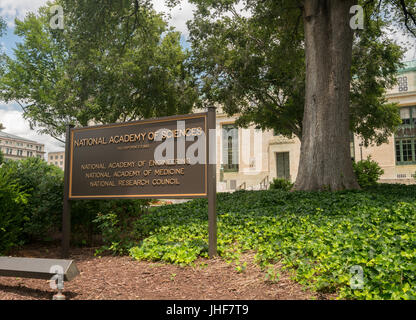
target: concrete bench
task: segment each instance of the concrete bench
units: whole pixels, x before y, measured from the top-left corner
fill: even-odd
[[[73,260],[55,259],[31,258],[9,257],[0,257],[0,276],[13,277],[31,278],[51,280],[55,280],[57,285],[58,293],[53,298],[57,300],[61,300],[66,298],[62,295],[63,285],[63,281],[70,281],[79,275],[79,271],[74,261]]]

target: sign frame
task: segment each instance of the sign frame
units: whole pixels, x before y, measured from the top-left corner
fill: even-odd
[[[88,200],[95,199],[99,200],[120,199],[135,199],[146,198],[173,199],[208,198],[208,215],[209,247],[208,249],[209,257],[212,258],[217,255],[217,226],[216,203],[216,107],[208,107],[208,112],[183,115],[179,115],[156,118],[147,119],[122,123],[117,123],[77,128],[68,124],[66,131],[65,154],[64,189],[63,207],[62,224],[62,258],[68,258],[70,254],[71,214],[71,202],[75,200]],[[148,124],[160,122],[176,121],[196,118],[204,118],[205,130],[205,193],[201,194],[161,194],[141,195],[87,196],[72,196],[73,141],[75,131],[87,130],[142,124]]]
[[[83,199],[87,200],[102,199],[129,199],[152,198],[184,199],[193,198],[208,197],[208,166],[209,168],[208,131],[213,128],[208,128],[208,112],[200,113],[176,116],[171,116],[134,121],[122,123],[117,123],[76,128],[70,128],[70,157],[69,162],[70,164],[68,181],[69,185],[69,191],[68,198],[72,200],[79,200]],[[165,194],[160,194],[156,193],[150,194],[137,194],[133,195],[127,194],[123,195],[119,194],[115,195],[86,195],[78,196],[72,194],[72,188],[74,144],[74,133],[92,130],[97,130],[111,128],[134,126],[138,125],[159,123],[186,120],[189,119],[204,119],[204,133],[206,134],[205,153],[206,158],[204,166],[205,166],[204,172],[205,182],[205,193],[187,193]]]

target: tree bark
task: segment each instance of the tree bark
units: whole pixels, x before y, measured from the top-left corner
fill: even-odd
[[[306,88],[301,147],[301,151],[298,174],[294,187],[295,190],[327,190],[360,189],[353,171],[350,150],[349,112],[350,72],[351,68],[353,31],[350,27],[349,22],[352,16],[349,12],[351,6],[356,5],[356,0],[306,0],[304,6],[304,17],[306,68]]]

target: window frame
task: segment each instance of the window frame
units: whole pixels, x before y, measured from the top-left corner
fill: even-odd
[[[399,112],[403,109],[408,109],[409,111],[409,122],[411,122],[407,124],[403,123],[399,125],[399,129],[401,126],[402,128],[415,127],[416,125],[416,106],[412,105],[413,106],[408,106],[400,107]],[[403,122],[403,119],[402,120]]]
[[[237,138],[236,145],[237,161],[239,162],[239,128],[233,123],[225,123],[221,124],[221,135],[222,133],[221,142],[222,152],[227,152],[227,158],[229,162],[230,160],[230,154],[231,156],[231,160],[232,162],[233,154],[233,149],[230,150],[229,145],[229,137],[233,138],[232,136],[228,136],[227,140],[227,144],[228,145],[224,146],[224,139],[223,135],[225,130],[229,129],[233,129],[237,130],[236,140]],[[222,166],[223,172],[239,172],[239,163],[235,164],[223,163],[222,162]]]
[[[397,137],[396,133],[394,140],[394,145],[395,153],[394,153],[396,165],[412,165],[416,164],[416,134],[405,135]],[[403,123],[398,126],[399,129],[409,129],[416,128],[416,105],[412,105],[410,106],[406,106],[400,107],[399,112],[403,109],[409,109],[409,123]],[[405,156],[406,156],[403,151],[403,145],[405,141],[410,141],[410,154],[413,160],[404,160]]]
[[[408,77],[406,76],[401,76],[399,77],[398,78],[398,91],[401,92],[408,92],[409,90],[409,86]]]
[[[414,138],[403,138],[395,139],[395,157],[396,165],[411,165],[416,164],[416,137],[412,137]],[[404,160],[403,145],[405,141],[410,141],[410,152],[412,159],[413,160]],[[398,160],[398,155],[400,158],[400,160]],[[399,149],[396,148],[399,146]]]

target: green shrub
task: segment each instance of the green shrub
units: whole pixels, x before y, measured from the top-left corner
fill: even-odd
[[[21,244],[32,241],[45,240],[50,240],[52,236],[61,230],[62,223],[63,189],[63,170],[53,165],[48,165],[44,160],[37,158],[29,158],[17,161],[7,161],[0,168],[4,185],[14,186],[18,191],[27,195],[27,199],[19,204],[19,208],[16,212],[16,228],[20,230],[16,239]],[[79,245],[92,245],[94,235],[101,236],[104,244],[102,250],[109,250],[115,253],[123,253],[131,243],[130,237],[135,233],[130,232],[134,225],[134,220],[143,213],[143,208],[148,205],[149,200],[80,200],[72,202],[71,215],[71,236],[72,244]],[[1,204],[10,207],[10,202],[5,202]],[[3,197],[13,197],[5,192]],[[23,214],[25,220],[21,220],[20,212]],[[6,222],[7,213],[2,216]],[[15,195],[13,199],[19,199]]]
[[[380,184],[365,190],[336,192],[290,192],[279,190],[251,191],[217,194],[218,231],[218,252],[221,257],[238,265],[240,255],[244,252],[256,252],[255,259],[270,279],[270,272],[277,263],[290,271],[296,281],[313,290],[337,293],[339,298],[354,299],[416,299],[416,231],[416,185],[392,185]],[[197,199],[186,203],[155,208],[150,214],[142,216],[136,223],[137,237],[143,238],[129,251],[132,257],[142,260],[163,261],[180,264],[191,264],[200,257],[208,257],[207,199]],[[363,289],[352,289],[351,284],[354,274],[350,270],[354,268],[362,268],[364,277]]]
[[[21,240],[23,229],[23,225],[27,217],[25,216],[24,207],[27,201],[27,197],[23,192],[19,190],[19,186],[8,176],[5,171],[0,170],[0,255],[4,255],[12,248],[23,243]]]
[[[34,239],[43,240],[49,236],[52,231],[58,230],[61,224],[63,192],[63,171],[55,166],[47,164],[44,160],[34,157],[29,158],[17,161],[7,161],[2,165],[1,170],[7,174],[8,179],[17,183],[21,191],[29,195],[27,203],[24,206],[24,211],[27,218],[23,227],[23,232],[27,240]]]
[[[270,185],[269,189],[276,190],[281,190],[288,191],[292,189],[293,185],[290,180],[285,179],[281,178],[274,178]]]
[[[119,199],[121,200],[81,200],[73,201],[71,209],[72,237],[72,243],[76,245],[86,245],[90,246],[99,244],[103,246],[97,252],[102,252],[109,251],[115,254],[124,254],[133,241],[137,240],[131,231],[134,225],[135,220],[138,219],[151,201],[145,199],[131,200]]]
[[[93,221],[100,232],[102,237],[103,245],[97,252],[98,253],[108,251],[114,254],[125,254],[138,239],[137,234],[135,231],[134,223],[138,220],[145,210],[149,203],[149,200],[142,199],[140,200],[113,200],[101,202],[99,209],[94,220]]]
[[[353,169],[355,174],[357,178],[358,184],[363,188],[365,188],[377,185],[377,181],[384,172],[380,167],[376,161],[371,160],[370,155],[366,160],[362,160],[357,162],[353,162]]]

